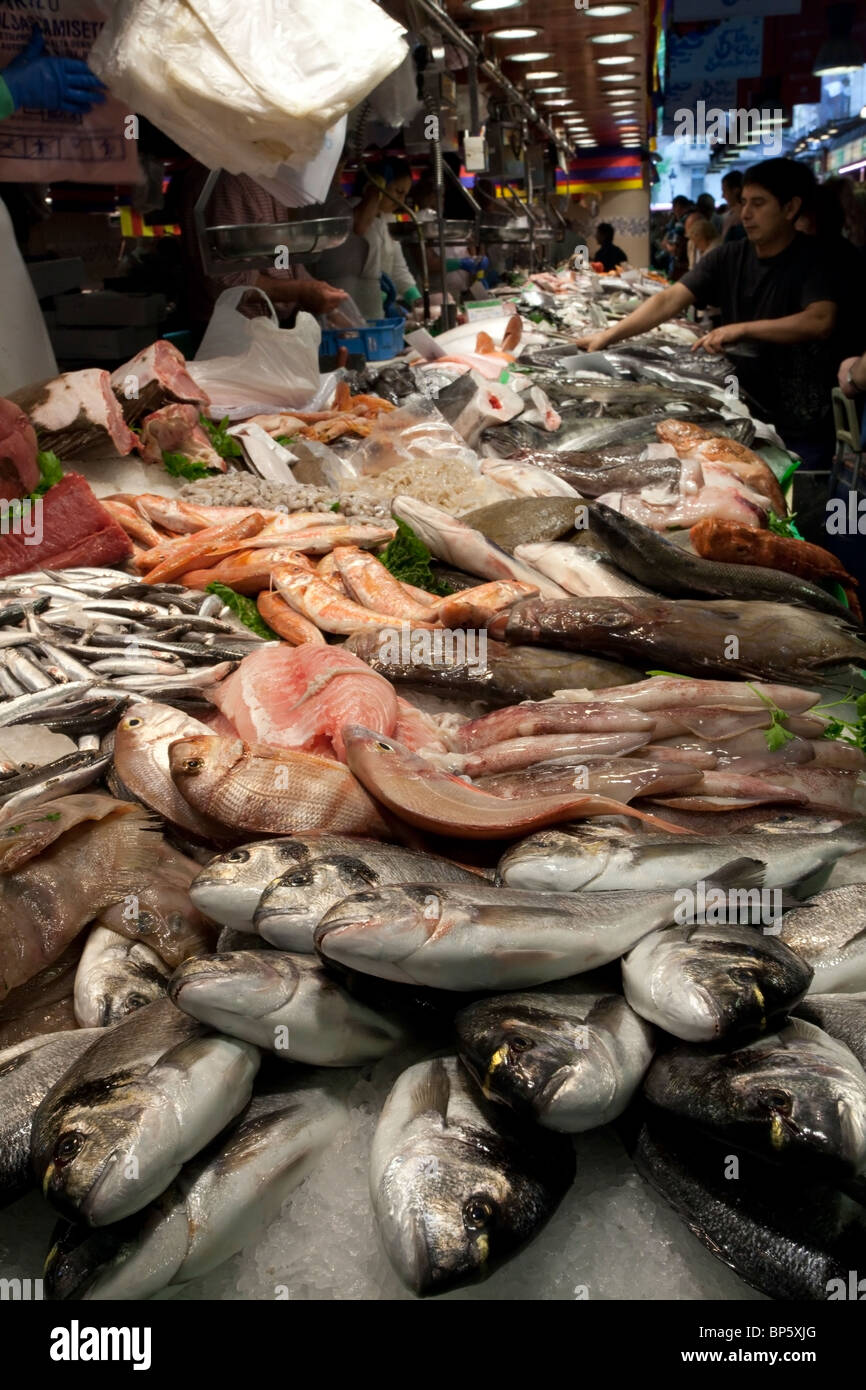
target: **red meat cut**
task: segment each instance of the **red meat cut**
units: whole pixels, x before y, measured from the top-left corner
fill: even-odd
[[[18,405],[0,396],[0,502],[28,496],[38,485],[41,477],[37,459],[38,449],[36,435],[28,418]]]
[[[193,462],[198,462],[210,468],[226,471],[227,467],[225,460],[213,447],[208,435],[200,423],[198,406],[174,403],[163,407],[147,416],[142,422],[140,438],[140,451],[145,462],[161,465],[163,451],[182,454]]]
[[[63,461],[95,446],[110,444],[122,455],[128,455],[137,446],[137,437],[127,426],[120,406],[112,391],[108,372],[96,367],[66,374],[23,388],[11,394],[10,399],[30,416],[41,450],[55,452]]]
[[[0,534],[0,577],[45,567],[59,569],[82,565],[110,565],[127,559],[132,553],[132,545],[126,534],[100,503],[83,477],[69,472],[42,497],[28,506],[27,525],[15,533]],[[30,531],[35,543],[28,543],[24,530]],[[14,524],[6,518],[3,523],[3,530]],[[41,520],[41,539],[36,526]]]
[[[185,359],[178,349],[167,340],[159,339],[111,374],[111,386],[120,402],[128,423],[136,423],[145,415],[171,403],[190,403],[201,409],[209,405],[209,396],[195,381],[188,371]],[[135,379],[137,394],[129,398],[127,392],[131,377]]]

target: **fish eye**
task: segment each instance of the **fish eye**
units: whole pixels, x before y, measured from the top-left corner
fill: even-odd
[[[237,863],[243,863],[249,861],[249,852],[244,849],[237,849],[228,853],[225,857],[228,862]]]
[[[360,892],[352,896],[354,901],[365,902],[371,902],[376,900],[376,894],[372,892]]]
[[[750,971],[745,968],[735,968],[730,970],[729,975],[730,979],[735,983],[746,985],[751,985],[753,982],[753,977]]]
[[[767,1108],[785,1114],[789,1114],[792,1108],[792,1099],[789,1094],[781,1090],[770,1090],[764,1093],[763,1099]]]
[[[126,997],[126,1003],[127,1009],[131,1011],[147,1005],[150,1001],[143,995],[138,993],[133,992]]]
[[[144,721],[139,717],[132,716],[125,721],[125,727],[129,729],[139,727]]]
[[[508,1046],[513,1052],[521,1053],[531,1049],[534,1045],[532,1041],[522,1035],[515,1035],[508,1039]]]
[[[57,1166],[62,1166],[70,1162],[79,1154],[85,1143],[85,1136],[78,1131],[71,1131],[60,1136],[54,1150],[54,1161]]]
[[[494,1208],[492,1202],[485,1197],[476,1195],[469,1198],[463,1206],[463,1214],[464,1224],[469,1231],[479,1231],[488,1225],[494,1215]]]
[[[379,749],[385,751],[392,751],[391,745],[387,743],[378,740],[375,746]]]
[[[307,871],[298,871],[286,877],[283,881],[290,886],[307,886],[312,882],[311,874]]]
[[[184,761],[183,768],[185,772],[194,772],[202,769],[205,764],[203,758],[197,757],[193,757]]]

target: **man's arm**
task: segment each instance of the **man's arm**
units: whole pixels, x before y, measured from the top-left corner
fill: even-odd
[[[694,344],[692,350],[702,349],[711,353],[722,353],[727,346],[746,338],[757,341],[786,345],[824,340],[830,337],[834,329],[837,315],[837,306],[832,300],[814,301],[797,314],[774,319],[760,320],[727,325],[715,330]]]
[[[860,357],[853,357],[844,360],[839,367],[838,378],[840,388],[847,397],[852,398],[866,391],[866,352]]]
[[[619,342],[648,331],[682,313],[695,302],[695,296],[683,284],[676,284],[650,298],[618,323],[596,334],[577,340],[577,346],[590,351],[599,351]]]

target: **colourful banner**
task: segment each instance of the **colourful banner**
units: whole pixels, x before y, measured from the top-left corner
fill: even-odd
[[[181,226],[171,224],[159,225],[150,225],[145,222],[142,214],[135,212],[128,206],[122,206],[118,208],[119,213],[121,233],[123,237],[159,238],[167,236],[181,236]]]

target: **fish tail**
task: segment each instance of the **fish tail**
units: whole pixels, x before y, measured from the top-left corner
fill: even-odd
[[[656,815],[638,810],[632,806],[617,802],[610,801],[606,810],[599,810],[598,814],[613,814],[634,817],[656,828],[672,834],[694,836],[696,832],[669,822]]]

